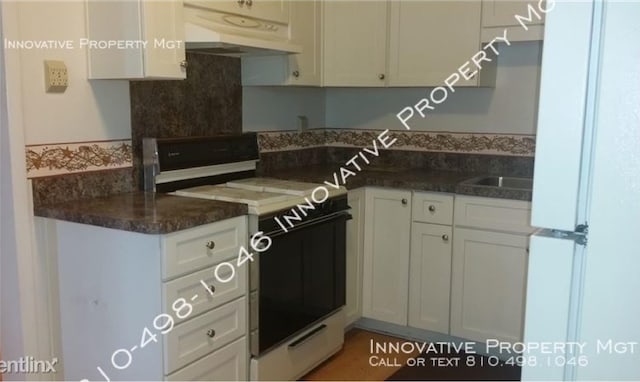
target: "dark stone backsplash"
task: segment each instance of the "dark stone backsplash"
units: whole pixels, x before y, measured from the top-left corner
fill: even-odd
[[[32,179],[33,198],[34,208],[44,205],[48,205],[83,199],[87,199],[99,197],[108,196],[115,194],[131,192],[134,188],[132,172],[132,168],[119,169],[84,172],[35,178]]]
[[[355,161],[362,167],[371,169],[385,167],[473,173],[482,173],[490,175],[498,175],[522,177],[533,177],[534,158],[511,156],[448,153],[393,150],[380,150],[378,157],[368,154],[366,155],[371,164],[367,164],[362,160]],[[258,169],[259,173],[267,176],[269,173],[298,167],[313,166],[323,164],[340,167],[360,152],[357,148],[322,147],[297,150],[262,153]]]
[[[225,135],[230,134],[238,134],[242,132],[242,91],[240,58],[235,58],[203,54],[187,53],[187,79],[183,81],[170,80],[138,81],[130,81],[132,138],[134,173],[134,182],[137,186],[141,184],[142,137],[166,138]]]
[[[257,171],[258,175],[266,175],[273,172],[288,169],[327,164],[327,155],[328,147],[316,147],[306,149],[261,153],[260,154],[260,160],[257,167]]]

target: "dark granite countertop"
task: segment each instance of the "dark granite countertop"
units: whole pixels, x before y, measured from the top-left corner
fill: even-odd
[[[488,175],[475,173],[387,167],[385,168],[368,167],[356,173],[356,175],[347,177],[345,186],[348,190],[366,186],[372,186],[398,188],[422,191],[444,192],[475,196],[531,201],[532,190],[512,189],[478,185],[463,184],[464,181],[475,177]],[[337,174],[341,183],[339,170],[341,166],[320,165],[301,168],[294,168],[269,172],[262,175],[266,176],[283,179],[321,183],[325,181],[334,182],[334,170]]]
[[[77,200],[62,203],[38,205],[34,209],[34,215],[62,220],[148,234],[164,234],[247,214],[247,205],[239,203],[232,203],[162,194],[131,192],[111,196]],[[532,194],[530,190],[513,189],[467,184],[466,180],[486,174],[387,167],[370,167],[347,178],[346,189],[353,189],[365,186],[373,186],[425,191],[454,193],[467,195],[530,201]],[[334,170],[340,175],[338,165],[320,165],[269,172],[261,175],[283,179],[319,183],[334,182]]]
[[[164,234],[247,214],[247,205],[238,203],[232,203],[168,195],[139,192],[133,192],[97,198],[79,200],[51,205],[35,206],[34,213],[38,216],[68,221],[148,234]]]

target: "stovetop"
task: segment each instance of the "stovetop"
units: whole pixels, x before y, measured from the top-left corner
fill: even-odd
[[[319,187],[323,187],[329,191],[329,197],[332,197],[345,194],[347,190],[342,187],[338,189],[320,184],[284,180],[269,178],[248,178],[215,185],[206,185],[177,190],[173,194],[180,196],[200,198],[248,204],[250,214],[261,215],[293,207],[298,204],[305,203],[305,197],[310,199],[314,190]],[[318,193],[318,197],[324,197],[325,193],[322,191]]]

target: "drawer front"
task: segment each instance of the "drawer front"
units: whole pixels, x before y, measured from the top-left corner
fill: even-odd
[[[180,370],[166,377],[167,381],[243,381],[248,380],[248,353],[246,336],[224,347]]]
[[[251,381],[273,381],[296,380],[303,376],[340,349],[344,342],[344,311],[342,310],[313,326],[314,329],[325,324],[324,328],[297,345],[294,343],[299,339],[314,330],[310,329],[287,342],[279,346],[259,358],[251,358]]]
[[[164,348],[165,362],[165,374],[169,374],[189,363],[217,349],[242,336],[246,333],[246,299],[244,297],[199,316],[188,320],[174,327],[172,331],[168,333]],[[209,330],[214,330],[213,337],[210,336]]]
[[[165,235],[162,240],[163,256],[163,280],[169,279],[214,265],[222,261],[237,256],[240,245],[246,245],[247,237],[247,224],[245,215],[231,219]]]
[[[453,213],[454,197],[450,195],[435,193],[413,192],[412,211],[412,221],[421,222],[446,225],[451,225],[453,220]]]
[[[215,266],[176,279],[163,284],[163,311],[167,312],[171,311],[173,303],[179,298],[183,298],[192,304],[193,310],[189,317],[194,317],[239,297],[245,294],[247,290],[247,266],[236,268],[236,272],[229,282],[223,283],[217,280],[214,274]],[[231,271],[226,267],[222,267],[219,272],[220,278],[224,280],[231,276]],[[176,322],[180,322],[184,320],[175,317]],[[203,283],[207,285],[209,291],[205,290]],[[214,293],[210,293],[211,289]]]
[[[534,228],[530,225],[531,213],[531,202],[477,197],[456,197],[454,222],[456,226],[470,227],[483,229],[526,234],[530,234],[534,232]]]

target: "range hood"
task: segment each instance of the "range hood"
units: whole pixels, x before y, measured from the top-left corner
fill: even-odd
[[[231,13],[223,9],[217,9],[216,2],[190,1],[184,1],[185,34],[185,44],[187,51],[228,56],[240,56],[275,55],[299,53],[303,50],[300,45],[292,44],[289,40],[289,27],[287,23],[267,21],[243,15]]]

